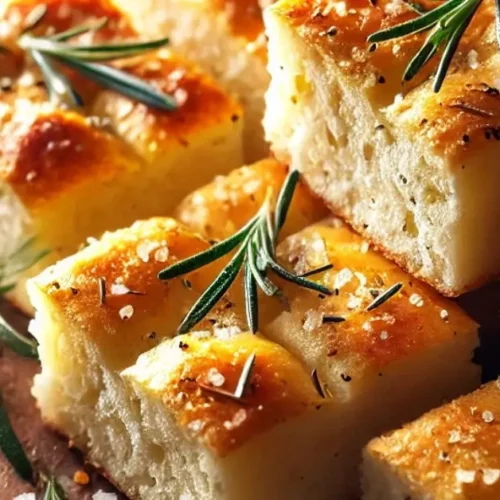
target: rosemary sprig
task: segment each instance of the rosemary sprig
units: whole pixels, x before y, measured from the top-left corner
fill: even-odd
[[[0,341],[8,346],[8,347],[21,356],[38,359],[37,343],[33,340],[24,335],[23,335],[18,332],[0,315]]]
[[[367,38],[369,43],[378,43],[431,30],[420,49],[411,60],[406,69],[403,76],[403,81],[410,81],[419,72],[422,67],[434,57],[439,49],[443,47],[443,52],[434,78],[433,89],[436,93],[440,90],[449,68],[461,38],[469,25],[482,0],[448,0],[437,7],[413,19],[392,27],[378,31]],[[497,0],[497,31],[500,45],[500,27],[498,23],[500,18],[500,7]]]
[[[0,297],[15,288],[15,278],[17,274],[30,268],[48,254],[48,250],[39,250],[36,246],[36,239],[33,237],[28,239],[22,244],[0,264]],[[0,340],[16,353],[24,357],[28,357],[38,359],[37,344],[34,340],[17,332],[0,314]]]
[[[46,487],[44,495],[42,500],[66,500],[67,496],[61,486],[56,480],[53,476],[46,480]]]
[[[18,475],[24,480],[34,484],[34,474],[33,469],[20,442],[12,428],[8,415],[4,407],[4,406],[0,395],[0,448],[4,455],[11,464]]]
[[[276,203],[274,214],[268,197],[257,214],[238,232],[207,250],[172,265],[161,271],[158,276],[160,280],[168,280],[196,270],[226,255],[239,246],[229,263],[199,298],[186,315],[178,329],[179,334],[186,333],[202,320],[206,315],[224,295],[235,280],[242,268],[244,268],[244,278],[246,313],[249,329],[255,333],[258,329],[258,307],[257,288],[261,289],[266,296],[280,296],[281,291],[267,276],[270,271],[284,279],[297,285],[327,295],[331,294],[329,289],[320,284],[289,272],[276,261],[275,248],[279,232],[285,221],[299,176],[298,171],[291,171],[284,182]]]
[[[86,45],[73,45],[67,42],[79,35],[100,30],[105,26],[107,19],[100,19],[93,23],[83,24],[54,35],[39,37],[31,33],[42,21],[47,11],[47,5],[41,4],[34,8],[28,16],[25,27],[18,41],[18,45],[32,56],[33,60],[40,68],[52,100],[76,109],[82,105],[82,100],[66,77],[57,70],[51,62],[55,62],[74,70],[83,76],[103,86],[156,109],[167,111],[175,110],[177,105],[174,99],[148,83],[118,68],[95,63],[98,62],[113,61],[139,55],[162,47],[168,43],[168,37],[146,42],[128,42]]]

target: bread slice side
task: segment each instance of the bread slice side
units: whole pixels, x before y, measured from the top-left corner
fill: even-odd
[[[266,10],[265,19],[269,36],[269,65],[272,81],[266,97],[267,110],[264,122],[267,137],[277,157],[303,172],[307,182],[332,210],[412,274],[428,282],[446,295],[458,295],[493,278],[500,271],[500,258],[492,246],[498,219],[497,205],[493,201],[500,180],[494,161],[498,144],[484,138],[485,131],[498,126],[496,119],[476,117],[461,111],[457,103],[497,110],[497,96],[483,97],[488,88],[495,89],[494,76],[498,58],[489,54],[493,30],[486,4],[479,17],[486,29],[473,33],[457,58],[459,67],[450,76],[441,93],[434,96],[429,80],[413,88],[397,87],[396,83],[419,40],[379,46],[372,55],[363,36],[375,31],[382,18],[389,24],[397,21],[383,11],[387,7],[360,9],[353,4],[351,14],[343,16],[333,9],[323,16],[312,17],[313,2],[305,2],[302,7],[292,0],[284,0]],[[480,46],[483,63],[475,73],[469,69],[462,55]],[[361,35],[354,31],[358,19],[366,19]],[[329,25],[339,28],[334,36],[326,34]]]

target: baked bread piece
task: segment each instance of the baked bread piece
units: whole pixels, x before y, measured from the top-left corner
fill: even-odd
[[[497,159],[500,149],[497,139],[500,123],[500,96],[497,77],[499,61],[494,22],[494,1],[482,2],[454,57],[450,71],[440,92],[433,93],[431,76],[439,57],[426,65],[414,81],[401,85],[404,69],[422,44],[428,33],[370,46],[366,37],[382,28],[392,26],[418,15],[402,2],[378,1],[281,0],[265,11],[265,21],[269,38],[269,68],[273,80],[267,94],[266,135],[279,159],[301,170],[313,191],[323,198],[333,211],[415,276],[425,280],[447,295],[454,296],[480,285],[500,273],[500,257],[496,243],[500,217],[497,195],[500,185]]]
[[[44,88],[36,84],[38,77],[28,61],[17,60],[17,72],[3,73],[7,63],[0,68],[3,78],[10,77],[10,86],[0,94],[0,178],[2,193],[0,200],[0,256],[9,255],[29,237],[36,236],[38,248],[51,250],[49,256],[39,264],[38,270],[73,252],[89,236],[98,236],[105,230],[126,226],[139,218],[169,213],[182,198],[202,181],[207,183],[216,174],[241,165],[241,108],[215,82],[190,63],[166,50],[119,63],[131,73],[157,85],[177,99],[179,109],[169,112],[157,111],[75,77],[74,84],[85,98],[84,114],[57,108],[50,104]],[[106,29],[95,33],[98,39],[130,38],[135,35],[126,17],[107,1],[76,0],[61,2],[47,2],[48,12],[38,30],[42,34],[50,29],[63,30],[70,26],[103,17],[111,19]],[[10,1],[3,5],[2,24],[12,31],[2,30],[6,43],[17,35],[21,22],[37,1]],[[25,309],[29,309],[22,275],[11,299]],[[36,83],[24,86],[30,74]]]
[[[196,190],[185,198],[177,208],[175,212],[177,219],[210,240],[220,240],[229,237],[246,224],[258,211],[269,194],[275,201],[287,175],[288,167],[278,162],[274,159],[269,158],[237,169],[224,176],[217,176],[213,182]],[[322,201],[315,197],[303,183],[299,183],[296,187],[288,215],[280,236],[283,237],[294,233],[327,216],[328,211]]]
[[[494,381],[470,394],[425,415],[401,429],[376,439],[369,443],[364,452],[363,476],[364,484],[364,499],[369,500],[435,500],[439,499],[454,500],[495,500],[500,498],[500,430],[498,422],[500,411],[500,382]]]
[[[261,6],[257,0],[119,0],[119,5],[129,12],[141,31],[148,35],[168,36],[176,50],[190,59],[196,61],[209,72],[230,92],[237,96],[242,104],[245,112],[245,161],[250,162],[258,160],[268,155],[269,147],[264,138],[262,122],[265,107],[264,102],[264,94],[268,87],[270,78],[266,68],[267,53]]]
[[[346,419],[344,410],[332,401],[321,400],[303,366],[283,348],[252,334],[243,333],[229,339],[199,338],[194,334],[171,340],[140,357],[137,364],[121,373],[125,380],[129,407],[133,404],[142,411],[133,413],[133,422],[126,422],[125,449],[112,448],[120,485],[130,496],[143,498],[247,500],[258,498],[269,500],[280,498],[299,500],[306,498],[323,499],[334,498],[339,484],[343,482],[341,462],[337,455],[341,432]],[[214,392],[218,390],[233,392],[236,388],[245,365],[251,355],[255,355],[254,367],[248,379],[248,389],[239,402]],[[136,464],[133,477],[126,467],[131,463],[142,465],[138,475]],[[133,447],[135,426],[139,429],[139,445]]]
[[[136,396],[125,389],[121,371],[135,364],[137,357],[175,334],[183,316],[228,260],[223,259],[190,275],[163,282],[157,278],[158,272],[172,263],[208,248],[207,242],[171,219],[153,219],[107,235],[75,255],[62,261],[29,282],[29,292],[37,312],[31,330],[40,344],[41,374],[36,377],[33,391],[46,422],[64,433],[132,497],[176,499],[188,487],[188,498],[211,498],[213,484],[220,482],[227,498],[245,498],[242,491],[268,499],[277,499],[277,488],[282,487],[288,498],[303,498],[307,490],[313,498],[349,498],[358,495],[358,468],[362,448],[369,439],[440,403],[443,397],[451,397],[479,386],[479,369],[469,361],[477,341],[476,325],[455,306],[420,284],[412,284],[425,306],[410,303],[404,290],[371,313],[346,310],[362,274],[342,286],[337,275],[346,276],[346,268],[366,273],[367,286],[381,289],[398,280],[408,283],[409,277],[383,258],[363,251],[361,239],[343,227],[313,226],[284,243],[279,253],[284,263],[297,260],[305,271],[323,264],[325,243],[337,269],[315,277],[340,290],[338,297],[320,298],[317,294],[281,284],[291,310],[283,313],[283,304],[274,298],[260,297],[261,327],[263,334],[292,353],[273,347],[269,356],[270,372],[282,373],[281,356],[299,361],[308,375],[315,368],[327,404],[319,415],[309,412],[310,400],[305,397],[293,422],[276,390],[275,425],[256,423],[262,437],[252,434],[241,436],[241,455],[234,449],[219,463],[215,451],[182,441],[160,440],[161,435],[178,436],[185,432],[187,424],[170,399],[160,405],[165,385],[171,378],[170,351],[181,364],[193,354],[184,335],[146,355],[131,372]],[[196,327],[195,338],[215,337],[217,350],[239,351],[238,340],[229,340],[247,329],[240,282],[235,284],[223,301]],[[344,324],[320,326],[325,314],[339,314],[340,310],[347,318]],[[179,463],[185,455],[187,476],[165,469],[165,463]],[[187,482],[186,476],[197,477],[209,474],[204,486]],[[150,424],[141,423],[149,407],[156,408]],[[234,408],[234,403],[223,396],[223,408]],[[220,417],[208,414],[208,428]],[[259,346],[245,348],[248,357]],[[130,442],[139,450],[151,450],[131,453]],[[208,470],[207,455],[215,466]],[[440,317],[445,307],[450,317]],[[153,491],[169,491],[156,497]],[[172,474],[180,483],[167,480]],[[158,481],[144,479],[154,474]],[[278,445],[282,438],[290,445]],[[214,365],[222,373],[225,368]]]

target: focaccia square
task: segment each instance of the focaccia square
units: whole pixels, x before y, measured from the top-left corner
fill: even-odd
[[[267,96],[265,123],[266,136],[278,158],[303,172],[312,190],[322,198],[336,215],[340,216],[387,255],[415,276],[426,281],[446,295],[456,296],[496,277],[500,272],[500,255],[496,241],[500,225],[500,207],[497,201],[500,183],[497,161],[500,150],[500,96],[498,78],[500,62],[495,34],[494,1],[482,2],[458,48],[449,72],[439,93],[433,92],[433,74],[440,57],[433,58],[412,81],[402,84],[404,70],[423,43],[427,32],[378,44],[368,44],[367,37],[377,31],[413,18],[418,14],[403,2],[382,0],[376,2],[353,0],[280,0],[265,11],[266,32],[269,38],[269,68],[272,80]]]
[[[198,63],[221,83],[226,90],[238,97],[244,109],[245,115],[244,146],[246,162],[259,160],[268,155],[269,146],[264,139],[262,120],[265,108],[264,95],[270,80],[267,70],[267,52],[262,15],[262,6],[270,2],[251,0],[120,0],[119,4],[131,15],[140,31],[149,35],[168,36],[175,50]]]
[[[498,421],[500,413],[500,386],[497,380],[468,395],[430,412],[399,430],[371,441],[364,451],[363,476],[364,500],[403,500],[409,498],[413,500],[495,500],[500,498],[500,429]]]
[[[37,271],[73,252],[90,236],[98,236],[106,230],[125,226],[141,218],[170,213],[179,201],[201,182],[209,182],[215,175],[242,164],[242,112],[240,106],[210,78],[194,65],[165,49],[141,57],[119,62],[124,70],[157,86],[175,99],[178,107],[172,111],[158,111],[74,76],[73,83],[86,102],[82,110],[68,110],[50,103],[47,93],[30,61],[14,52],[0,53],[0,76],[5,84],[0,96],[0,256],[13,255],[31,236],[37,239],[32,254],[48,249],[48,256],[38,264]],[[86,34],[85,42],[138,38],[126,16],[107,1],[76,0],[72,2],[48,2],[46,15],[37,30],[42,34],[50,30],[60,31],[102,17],[108,17],[107,29],[97,31],[93,38]],[[4,27],[0,44],[7,44],[18,36],[22,21],[38,2],[14,0],[2,4],[0,21]],[[10,298],[24,309],[29,310],[24,284],[25,274],[15,277],[19,284]]]

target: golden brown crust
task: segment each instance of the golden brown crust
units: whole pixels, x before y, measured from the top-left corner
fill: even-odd
[[[323,223],[315,225],[287,239],[278,249],[278,256],[299,274],[329,263],[334,265],[333,269],[313,277],[331,289],[339,289],[330,297],[324,297],[285,283],[283,290],[290,303],[292,315],[304,324],[311,314],[334,315],[347,318],[343,323],[318,325],[311,329],[310,334],[321,336],[325,355],[346,366],[351,374],[378,370],[393,363],[449,342],[456,336],[475,335],[477,325],[454,303],[443,298],[428,286],[414,279],[382,256],[369,248],[368,244],[348,228],[337,222],[330,225]],[[401,291],[371,312],[367,312],[366,308],[376,296],[398,283],[404,284]]]
[[[95,114],[110,118],[114,129],[139,152],[142,157],[150,161],[160,158],[174,146],[189,147],[191,137],[204,131],[231,122],[235,124],[242,119],[242,111],[240,105],[223,92],[213,79],[202,72],[195,65],[180,57],[175,56],[168,50],[162,50],[154,54],[135,59],[121,61],[115,65],[155,86],[174,98],[177,104],[177,110],[169,112],[158,111],[113,92],[103,92],[96,101],[94,107]]]
[[[271,7],[271,12],[290,25],[306,44],[318,52],[326,64],[333,63],[339,71],[355,85],[366,87],[367,94],[379,108],[391,104],[398,93],[408,93],[401,103],[396,105],[389,114],[389,118],[394,120],[394,134],[401,126],[406,133],[432,147],[436,154],[455,155],[463,159],[481,150],[487,140],[485,132],[500,129],[500,97],[497,92],[486,93],[474,89],[497,87],[496,45],[494,31],[494,4],[492,0],[484,0],[461,42],[448,76],[440,93],[436,95],[432,92],[430,78],[436,68],[439,58],[434,58],[422,69],[417,78],[401,86],[402,75],[410,60],[421,46],[428,33],[423,33],[372,46],[372,51],[366,40],[369,35],[380,29],[390,27],[412,18],[417,15],[402,2],[383,0],[373,3],[368,0],[354,0],[330,2],[326,0],[284,0]],[[480,67],[471,69],[469,59],[471,50],[475,50]],[[407,108],[413,112],[399,121],[399,116]],[[491,131],[490,138],[495,139]]]
[[[210,184],[199,189],[187,197],[179,206],[176,211],[177,218],[184,223],[209,239],[217,240],[226,238],[245,225],[257,212],[262,205],[269,191],[275,200],[286,177],[288,168],[274,159],[266,159],[250,165],[235,170],[228,175],[218,177]],[[300,183],[296,188],[288,216],[282,234],[283,236],[292,234],[328,215],[327,209],[320,200],[316,198],[304,184]]]
[[[390,467],[391,471],[415,491],[433,498],[492,500],[500,497],[500,388],[498,382],[491,382],[475,392],[431,412],[403,428],[383,437],[374,440],[368,445],[367,453]]]
[[[145,356],[131,372],[130,376],[143,385],[144,390],[158,394],[168,409],[174,413],[179,426],[192,436],[200,440],[217,455],[225,456],[250,440],[254,436],[267,430],[276,425],[324,403],[317,394],[309,376],[300,363],[281,347],[255,335],[243,333],[226,340],[211,338],[200,339],[190,334],[170,341],[169,352],[167,356],[163,346]],[[255,363],[249,381],[248,391],[240,402],[200,386],[234,392],[245,363],[251,354],[256,354]],[[156,357],[163,368],[161,383],[158,377],[150,379],[145,369],[148,363],[148,357]]]
[[[228,22],[234,34],[244,37],[250,42],[255,40],[264,33],[264,26],[262,16],[262,10],[258,0],[211,0],[215,9],[225,11]]]
[[[26,14],[38,3],[33,0],[16,0],[9,3],[0,19],[11,29],[0,42],[13,47],[12,90],[0,94],[0,174],[5,182],[10,183],[28,208],[39,207],[47,201],[69,191],[81,182],[109,178],[124,170],[141,168],[140,159],[134,157],[120,139],[132,144],[144,161],[153,161],[171,152],[173,148],[188,147],[190,140],[219,125],[226,126],[241,119],[241,107],[210,79],[194,66],[164,50],[114,64],[171,94],[178,105],[176,111],[160,112],[109,91],[105,91],[72,72],[67,74],[85,101],[85,110],[100,115],[111,121],[122,137],[115,137],[95,125],[96,120],[93,116],[87,120],[75,113],[55,108],[49,104],[45,90],[39,86],[23,87],[18,78],[23,70],[32,71],[32,62],[20,56],[14,42],[18,35]],[[95,41],[138,38],[126,16],[107,0],[50,0],[44,21],[37,28],[38,33],[63,30],[81,23],[104,17],[111,19],[104,29],[91,36],[83,35],[79,41],[86,44]]]
[[[115,137],[104,131],[89,124],[87,120],[79,114],[55,109],[46,104],[30,105],[28,100],[21,107],[16,100],[13,109],[6,109],[4,114],[0,115],[0,153],[2,157],[0,164],[0,175],[3,181],[10,185],[26,207],[35,210],[47,202],[73,190],[78,184],[89,181],[98,182],[112,177],[121,171],[132,168],[138,168],[138,163]]]
[[[39,293],[47,302],[43,305],[60,319],[68,328],[81,329],[84,335],[99,345],[103,357],[111,366],[124,367],[134,363],[139,354],[156,345],[160,339],[174,335],[183,317],[199,295],[213,280],[224,264],[224,259],[187,275],[164,282],[158,279],[158,272],[169,265],[208,248],[209,244],[203,239],[172,219],[158,218],[137,222],[127,229],[105,234],[100,241],[93,243],[75,255],[56,264],[31,281],[29,287],[37,306]],[[239,324],[239,315],[233,318],[233,304],[227,299],[220,304],[221,311],[216,309],[199,325],[200,329],[210,329],[216,317],[218,324],[233,323]],[[106,290],[104,301],[100,292],[100,281]]]

